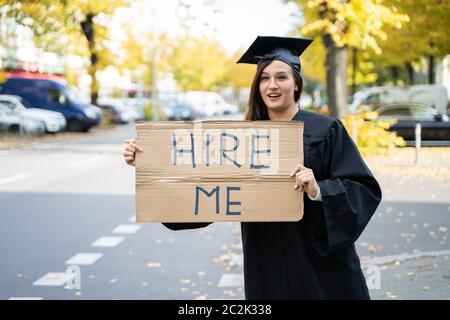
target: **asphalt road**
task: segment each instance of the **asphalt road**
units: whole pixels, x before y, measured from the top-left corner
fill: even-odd
[[[135,136],[133,126],[127,125],[101,133],[41,144],[15,150],[0,151],[0,299],[20,298],[73,299],[243,299],[240,227],[238,223],[215,223],[204,229],[174,232],[157,223],[134,224],[134,168],[125,165],[121,155],[124,139]],[[391,171],[382,158],[368,161],[382,184],[385,196],[376,214],[357,243],[357,248],[365,267],[376,267],[380,272],[379,287],[370,291],[374,299],[450,299],[450,248],[447,237],[450,219],[450,177],[445,160],[440,161],[444,169],[437,173],[431,169],[437,164],[425,164],[407,173],[408,164]],[[64,282],[70,275],[65,271],[69,265],[78,265],[80,269],[80,285],[71,280],[74,288],[64,288]]]

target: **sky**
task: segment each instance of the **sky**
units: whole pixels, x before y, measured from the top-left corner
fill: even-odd
[[[119,20],[126,21],[132,21],[133,27],[138,33],[147,30],[159,32],[165,32],[173,36],[187,32],[192,35],[205,35],[210,38],[216,39],[223,45],[228,55],[241,48],[247,48],[258,35],[285,35],[293,29],[299,18],[298,10],[295,4],[286,4],[281,0],[133,0],[132,9],[121,12]],[[190,17],[187,24],[188,28],[184,28],[181,24],[181,17]],[[210,6],[203,5],[206,2],[212,2]],[[181,5],[180,3],[189,5],[189,7]]]

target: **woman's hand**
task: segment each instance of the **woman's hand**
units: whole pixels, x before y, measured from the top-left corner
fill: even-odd
[[[305,190],[311,198],[316,198],[319,188],[315,178],[312,170],[303,166],[303,165],[298,164],[292,171],[290,175],[291,177],[295,177],[296,181],[294,186],[294,190],[300,188],[300,191]]]
[[[125,161],[128,165],[135,166],[135,155],[136,151],[143,152],[143,150],[140,146],[135,143],[136,139],[134,137],[133,139],[129,139],[125,141],[127,144],[123,153],[123,154]]]

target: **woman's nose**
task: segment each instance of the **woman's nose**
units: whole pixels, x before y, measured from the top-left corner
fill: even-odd
[[[276,89],[278,87],[276,82],[274,78],[270,79],[269,85],[269,89],[274,88],[272,89]]]

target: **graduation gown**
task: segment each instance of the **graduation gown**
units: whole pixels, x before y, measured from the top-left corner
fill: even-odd
[[[322,201],[312,201],[304,192],[304,217],[298,222],[261,222],[241,223],[244,263],[245,294],[247,299],[370,299],[365,280],[354,244],[371,218],[381,200],[381,188],[365,164],[357,148],[341,122],[333,118],[305,111],[299,110],[292,120],[304,121],[304,165],[308,168],[312,169],[321,191]],[[169,228],[175,230],[203,227],[209,223],[164,224]]]

